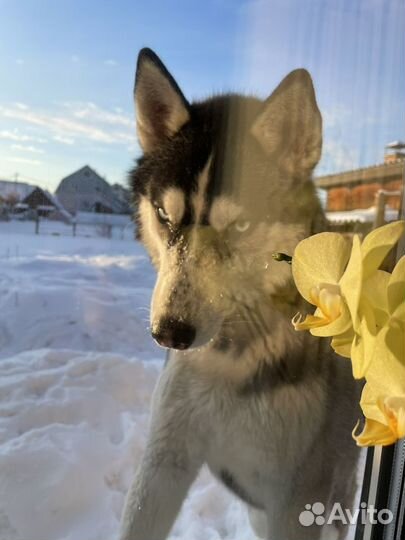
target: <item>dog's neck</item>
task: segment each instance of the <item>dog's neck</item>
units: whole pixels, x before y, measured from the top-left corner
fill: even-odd
[[[241,314],[224,322],[218,333],[208,344],[203,347],[175,354],[176,358],[189,362],[208,376],[237,382],[241,389],[257,388],[259,381],[265,381],[265,385],[274,384],[282,379],[286,381],[299,381],[303,372],[317,355],[318,340],[309,335],[296,332],[291,323],[291,319],[297,306],[293,304],[288,307],[283,302],[283,311],[277,309],[273,302],[262,302],[259,307],[246,308]]]

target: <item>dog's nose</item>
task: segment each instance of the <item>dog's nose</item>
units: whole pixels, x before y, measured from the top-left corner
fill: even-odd
[[[196,335],[196,330],[193,326],[182,321],[170,318],[166,318],[160,321],[156,331],[152,331],[152,337],[163,347],[181,350],[184,350],[190,347],[194,340]]]

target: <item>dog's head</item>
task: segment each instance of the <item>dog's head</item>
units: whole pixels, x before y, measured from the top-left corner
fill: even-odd
[[[320,210],[310,176],[320,157],[322,136],[321,121],[310,76],[305,70],[297,70],[289,74],[266,101],[238,95],[217,96],[201,102],[189,103],[172,77],[156,55],[147,48],[139,53],[134,93],[138,136],[144,154],[131,174],[139,237],[145,244],[158,271],[158,277],[152,300],[151,325],[153,336],[162,346],[179,349],[201,346],[215,336],[219,329],[242,322],[257,303],[270,301],[277,297],[287,297],[291,287],[290,269],[285,265],[272,261],[272,251],[292,252],[297,242],[309,233]]]

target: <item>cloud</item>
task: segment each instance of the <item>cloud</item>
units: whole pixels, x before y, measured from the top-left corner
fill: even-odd
[[[11,156],[4,158],[5,160],[10,162],[19,163],[37,166],[42,164],[42,162],[38,160],[31,159],[19,157]]]
[[[23,65],[25,62],[23,59],[19,58],[17,59],[16,60],[16,64],[19,65]]]
[[[13,141],[22,142],[27,142],[46,143],[47,141],[45,138],[22,134],[16,129],[12,131],[6,130],[0,130],[0,139],[5,139]]]
[[[75,141],[74,140],[74,139],[66,137],[59,135],[54,135],[53,137],[53,141],[54,140],[61,143],[69,145],[73,145]]]
[[[10,106],[0,106],[0,116],[40,127],[49,132],[53,136],[62,137],[66,139],[75,139],[88,140],[99,143],[110,144],[124,144],[133,143],[135,139],[135,131],[132,127],[132,123],[127,117],[104,110],[93,104],[84,107],[70,104],[70,110],[61,112],[36,111],[23,104],[15,104]]]
[[[104,123],[119,126],[123,126],[133,128],[134,124],[132,116],[123,114],[122,108],[118,111],[112,112],[102,109],[92,102],[78,103],[72,103],[68,102],[63,105],[69,109],[74,117],[80,119],[86,119],[98,123]]]
[[[117,66],[118,64],[119,63],[115,60],[111,59],[108,59],[104,61],[104,64],[108,66]]]
[[[44,150],[33,146],[30,146],[18,144],[12,144],[11,147],[11,149],[20,151],[34,153],[39,154],[43,154],[45,153]]]
[[[323,145],[322,158],[316,170],[316,177],[355,169],[359,167],[359,155],[358,151],[342,143],[331,140],[326,140]]]
[[[341,104],[332,108],[324,109],[322,111],[322,115],[323,125],[324,129],[332,129],[341,127],[351,116],[351,112],[348,107]]]
[[[76,63],[78,63],[80,61],[80,57],[76,55],[72,55],[71,58],[71,62]]]
[[[24,111],[29,109],[28,105],[25,104],[20,102],[15,102],[14,104],[17,109],[22,110]]]

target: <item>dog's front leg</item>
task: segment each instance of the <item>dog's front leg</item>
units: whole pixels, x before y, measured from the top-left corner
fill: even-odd
[[[144,456],[128,493],[122,519],[120,540],[163,540],[167,537],[189,488],[197,474],[202,463],[201,446],[197,442],[195,426],[190,430],[189,405],[183,394],[181,385],[168,367],[163,372],[154,395],[150,435]]]
[[[152,455],[146,455],[136,475],[128,494],[123,515],[121,535],[120,540],[164,540],[167,536],[179,511],[190,485],[198,472],[195,468],[189,469],[183,465],[176,464],[169,456],[157,458]]]

